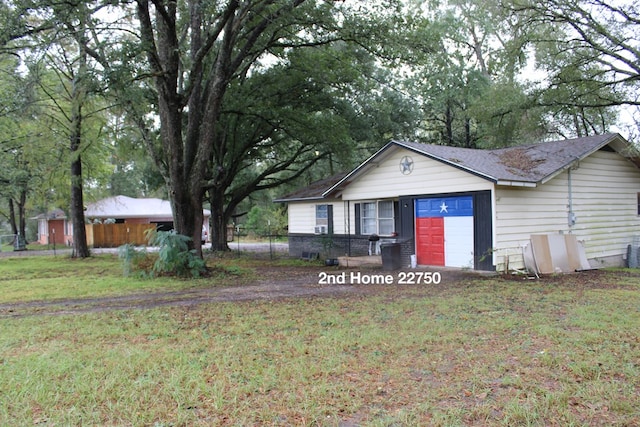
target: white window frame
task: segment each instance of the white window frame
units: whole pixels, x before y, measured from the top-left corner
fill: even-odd
[[[328,204],[318,204],[316,205],[315,206],[315,225],[318,226],[323,226],[328,227],[329,218],[328,217],[328,210],[329,212]],[[322,208],[324,208],[324,215],[322,216],[317,215],[322,212]]]
[[[369,200],[360,202],[360,232],[364,235],[376,234],[384,236],[391,236],[396,232],[395,227],[395,204],[393,199],[382,199],[378,200]],[[389,203],[391,206],[391,217],[380,217],[380,203]],[[391,221],[391,229],[387,231],[388,230],[381,231],[381,221],[387,222]],[[365,205],[373,205],[374,207],[374,213],[370,216],[371,212],[367,212]],[[375,222],[375,228],[370,226]]]

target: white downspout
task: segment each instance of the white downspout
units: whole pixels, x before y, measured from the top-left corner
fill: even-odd
[[[572,228],[576,222],[576,218],[575,214],[573,210],[573,206],[572,183],[572,173],[573,167],[568,169],[568,220],[569,234],[573,233],[572,232]]]

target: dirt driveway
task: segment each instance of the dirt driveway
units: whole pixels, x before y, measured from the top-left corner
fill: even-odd
[[[486,276],[480,273],[455,269],[427,270],[404,270],[389,272],[379,268],[343,269],[313,265],[301,267],[281,267],[268,262],[257,262],[255,269],[255,281],[239,283],[235,286],[220,286],[213,282],[210,286],[189,288],[177,291],[146,292],[112,297],[88,298],[19,302],[0,304],[0,318],[99,312],[116,310],[145,309],[161,307],[186,307],[206,303],[317,297],[341,297],[380,294],[390,295],[411,294],[415,296],[423,296],[471,286],[473,281]],[[578,290],[591,287],[616,287],[615,280],[602,282],[603,272],[595,270],[587,272],[536,279],[548,283]],[[263,245],[253,244],[241,250],[252,252],[263,252],[256,257],[269,258],[269,249]],[[640,277],[640,271],[617,272],[621,276]],[[286,246],[278,246],[277,251],[286,253]],[[32,250],[23,255],[37,255]],[[435,273],[438,283],[433,283]],[[521,278],[513,280],[528,280]]]
[[[334,267],[311,266],[305,267],[282,267],[261,263],[256,267],[255,276],[259,278],[251,283],[240,283],[236,286],[215,286],[194,288],[175,291],[139,293],[112,297],[89,298],[20,302],[0,304],[0,318],[5,318],[44,315],[56,315],[97,312],[116,310],[141,309],[176,306],[186,307],[206,303],[295,298],[322,297],[342,297],[350,295],[368,295],[390,290],[390,286],[412,285],[406,271],[387,272],[378,268],[347,270]],[[464,278],[477,277],[476,273],[468,273],[456,271],[441,271],[438,276],[440,283],[449,285]]]

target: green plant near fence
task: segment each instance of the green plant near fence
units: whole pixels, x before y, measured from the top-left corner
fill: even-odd
[[[145,251],[139,251],[132,245],[123,245],[119,247],[118,254],[123,263],[123,271],[126,277],[136,271],[142,275],[157,276],[167,276],[190,277],[195,278],[200,277],[206,268],[205,261],[197,255],[196,251],[189,248],[190,237],[178,234],[173,231],[157,231],[153,229],[146,233],[150,245],[159,247],[157,254],[149,254]],[[144,260],[155,259],[151,265]]]
[[[125,244],[118,247],[118,258],[122,261],[123,271],[123,275],[127,277],[131,276],[133,272],[140,269],[140,263],[147,255],[146,251],[137,250],[135,246],[131,244]]]

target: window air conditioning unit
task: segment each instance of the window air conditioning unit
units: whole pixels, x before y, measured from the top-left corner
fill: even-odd
[[[326,234],[327,232],[327,227],[323,225],[319,226],[315,226],[314,233],[317,234]]]

